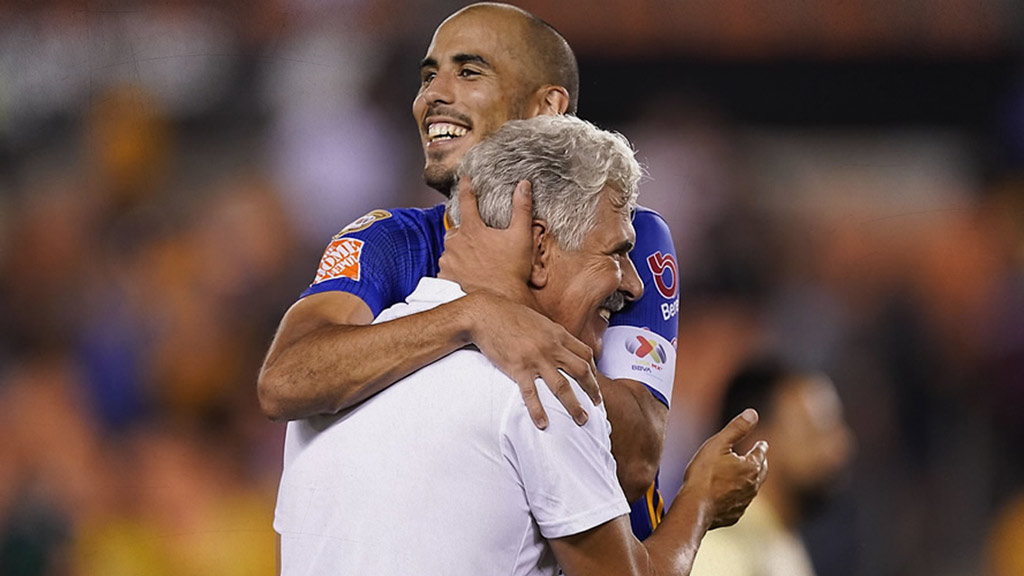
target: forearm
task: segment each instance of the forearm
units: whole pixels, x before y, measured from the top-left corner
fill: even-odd
[[[685,487],[677,495],[670,510],[665,516],[658,528],[643,543],[650,557],[655,574],[689,575],[701,541],[709,529],[713,519],[713,506],[710,501]]]
[[[628,517],[624,515],[584,532],[567,537],[548,540],[557,559],[566,576],[612,576],[633,575],[637,576],[684,575],[690,574],[700,543],[707,531],[711,521],[713,505],[692,491],[682,490],[670,512],[656,531],[643,542],[637,541],[631,530]]]
[[[660,463],[668,412],[667,407],[653,396],[642,383],[630,380],[611,380],[599,373],[598,377],[608,416],[612,426],[611,447],[617,465],[617,476],[628,501],[632,502],[643,495],[654,481]]]
[[[328,323],[315,327],[293,341],[274,344],[261,372],[259,385],[261,404],[270,418],[290,420],[321,414],[335,413],[365,400],[403,377],[469,343],[472,321],[466,297],[424,312],[377,324],[361,325]]]

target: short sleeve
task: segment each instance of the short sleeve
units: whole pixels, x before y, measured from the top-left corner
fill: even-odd
[[[549,418],[549,426],[544,430],[536,429],[521,398],[511,404],[502,429],[502,451],[519,476],[532,514],[545,538],[559,538],[579,533],[629,513],[629,507],[617,480],[615,462],[610,449],[610,427],[603,404],[590,410],[590,418],[584,426],[578,426],[542,381],[537,381],[538,393]],[[582,402],[589,402],[580,387],[570,379],[574,391]]]
[[[401,301],[412,292],[420,278],[431,275],[436,265],[436,240],[431,230],[438,225],[431,219],[432,213],[418,210],[402,209],[393,211],[375,210],[351,223],[333,237],[324,252],[311,285],[302,293],[301,297],[328,291],[341,291],[355,294],[368,305],[375,316],[389,306]]]
[[[679,300],[678,295],[679,276],[674,246],[668,226],[660,215],[650,209],[638,208],[634,221],[637,243],[630,256],[644,285],[643,296],[613,316],[603,339],[603,351],[598,363],[599,370],[608,377],[615,379],[626,378],[644,383],[656,397],[668,406],[671,398],[674,379],[678,325]]]

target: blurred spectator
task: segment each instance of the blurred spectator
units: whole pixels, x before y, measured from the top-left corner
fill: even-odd
[[[721,414],[727,414],[748,407],[757,408],[761,420],[748,442],[763,438],[769,442],[771,453],[769,473],[761,492],[736,525],[709,532],[704,538],[692,571],[695,576],[813,576],[814,572],[811,559],[799,535],[799,527],[817,513],[828,500],[845,471],[853,450],[852,435],[844,420],[838,395],[832,382],[823,374],[790,368],[777,359],[765,358],[746,364],[727,384]]]

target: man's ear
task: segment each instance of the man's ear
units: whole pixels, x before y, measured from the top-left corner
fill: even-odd
[[[541,115],[562,115],[566,113],[569,105],[569,96],[567,91],[563,86],[547,85],[540,88],[535,92],[530,111],[529,117],[533,117]]]
[[[548,229],[548,223],[544,220],[534,219],[532,223],[532,255],[531,272],[529,282],[533,288],[543,288],[548,280],[552,253],[550,244],[552,239]]]

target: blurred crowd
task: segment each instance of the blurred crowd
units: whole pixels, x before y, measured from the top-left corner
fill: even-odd
[[[280,316],[313,277],[320,251],[335,231],[375,207],[431,204],[440,198],[420,182],[420,148],[409,113],[419,62],[434,26],[460,3],[423,0],[265,0],[219,4],[182,0],[125,3],[53,1],[0,4],[0,575],[257,575],[274,573],[273,510],[284,428],[258,413],[255,376]],[[842,493],[805,531],[819,575],[1024,575],[1024,228],[1024,67],[980,132],[947,125],[866,129],[750,125],[712,99],[667,92],[632,102],[609,119],[588,115],[588,92],[622,79],[587,79],[587,62],[607,55],[567,15],[524,3],[565,31],[585,67],[581,115],[631,138],[648,170],[640,201],[666,215],[676,238],[681,279],[677,378],[662,473],[663,493],[673,495],[690,455],[714,429],[724,381],[744,359],[766,347],[832,375],[858,446]]]

